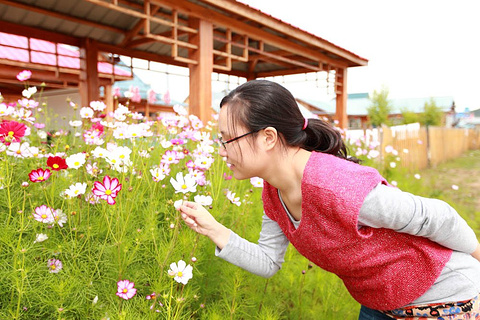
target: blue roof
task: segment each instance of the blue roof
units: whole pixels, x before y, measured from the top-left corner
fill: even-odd
[[[444,97],[433,97],[411,98],[399,98],[389,99],[392,106],[392,110],[391,114],[400,114],[405,109],[412,112],[417,113],[423,112],[425,103],[429,103],[432,98],[438,107],[445,111],[449,110],[454,100],[453,97],[446,96]],[[368,93],[354,93],[352,94],[348,94],[347,107],[347,115],[368,115],[367,108],[372,104]],[[322,109],[333,115],[336,111],[336,101],[334,98],[330,101],[318,101],[306,99],[301,99],[320,109]]]

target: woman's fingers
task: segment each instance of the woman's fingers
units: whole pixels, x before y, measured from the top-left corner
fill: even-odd
[[[195,227],[197,226],[197,224],[194,219],[190,218],[187,214],[183,213],[182,212],[181,216],[185,223],[190,226]]]

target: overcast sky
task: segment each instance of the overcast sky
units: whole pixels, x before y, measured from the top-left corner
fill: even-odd
[[[404,0],[400,1],[382,0],[240,0],[244,3],[331,42],[369,60],[368,67],[350,68],[348,72],[348,93],[371,92],[385,86],[389,89],[391,98],[450,96],[454,98],[458,111],[463,111],[466,107],[472,110],[480,108],[480,1],[476,0],[447,1],[443,0]],[[296,96],[308,94],[299,92]]]

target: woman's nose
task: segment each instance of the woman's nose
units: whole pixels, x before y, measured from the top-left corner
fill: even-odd
[[[223,157],[226,157],[227,156],[227,152],[225,148],[222,146],[220,146],[219,149],[219,155]]]

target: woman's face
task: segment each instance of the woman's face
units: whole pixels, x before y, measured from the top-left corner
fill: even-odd
[[[255,151],[257,137],[253,137],[248,135],[239,139],[226,144],[225,145],[225,149],[221,144],[219,147],[219,153],[222,157],[226,157],[234,176],[238,180],[246,179],[258,176],[259,168],[258,154]],[[235,128],[235,133],[233,130],[230,118],[228,112],[228,105],[224,105],[220,110],[219,117],[219,131],[224,141],[238,137],[248,132],[246,128],[240,126]]]

